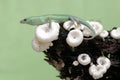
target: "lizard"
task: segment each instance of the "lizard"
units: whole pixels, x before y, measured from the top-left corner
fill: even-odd
[[[79,18],[75,16],[60,14],[47,14],[49,15],[35,16],[29,17],[21,20],[20,23],[24,24],[35,25],[40,25],[45,23],[49,23],[47,22],[51,23],[51,21],[56,21],[54,22],[62,23],[66,21],[71,20],[76,26],[80,24],[82,24],[86,26],[92,31],[93,35],[92,37],[88,38],[83,38],[87,40],[93,39],[96,35],[96,34],[92,26],[87,22],[86,21],[86,20]]]

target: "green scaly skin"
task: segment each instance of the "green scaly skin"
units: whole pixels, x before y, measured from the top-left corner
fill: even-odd
[[[71,20],[71,18],[77,22],[78,24],[82,24],[86,26],[93,32],[93,34],[95,35],[90,38],[83,38],[87,40],[93,39],[96,35],[95,31],[94,30],[90,24],[84,20],[80,18],[73,16],[68,15],[54,14],[50,14],[48,15],[39,16],[35,16],[27,18],[26,18],[20,21],[20,23],[32,25],[39,25],[53,21],[60,23],[62,23],[66,21]]]

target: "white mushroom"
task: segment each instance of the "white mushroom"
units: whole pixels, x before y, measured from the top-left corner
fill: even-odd
[[[74,26],[72,21],[67,21],[65,22],[64,22],[63,26],[65,30],[69,30],[68,31],[73,28],[75,28],[75,24]]]
[[[92,64],[89,68],[89,73],[91,76],[95,73],[94,72],[98,71],[96,69],[96,65]]]
[[[108,31],[105,30],[98,35],[103,38],[104,38],[108,36],[109,35]]]
[[[79,62],[78,61],[74,61],[73,64],[74,66],[78,66],[79,64]]]
[[[77,29],[73,30],[71,30],[68,34],[66,40],[67,44],[72,47],[76,47],[80,45],[82,43],[83,39],[83,35],[81,31]]]
[[[35,31],[36,37],[40,42],[45,42],[43,43],[48,42],[50,42],[54,40],[58,39],[59,32],[60,26],[58,23],[52,22],[51,25],[48,23],[41,25],[39,25],[36,29],[36,33]]]
[[[102,24],[96,21],[88,21],[88,23],[92,26],[95,31],[96,35],[98,35],[103,31],[103,27]],[[84,36],[89,37],[89,36],[93,36],[93,32],[92,34],[91,30],[89,30],[89,28],[85,26],[85,29],[84,27],[83,32]]]
[[[106,57],[99,57],[97,60],[97,64],[100,65],[104,66],[106,69],[109,69],[111,65],[111,64],[110,60]]]
[[[99,71],[97,71],[93,73],[92,77],[95,79],[99,79],[103,77],[103,74]]]
[[[106,73],[107,69],[103,66],[101,65],[97,65],[97,66],[93,64],[93,65],[90,66],[89,70],[89,74],[95,79],[97,79],[102,78],[104,73]]]
[[[102,66],[104,65],[99,65],[98,63],[97,68],[97,70],[101,71],[102,74],[106,73],[107,71],[106,67]]]
[[[91,59],[88,54],[84,53],[82,55],[81,53],[78,57],[78,62],[83,65],[88,65],[91,61]]]
[[[85,26],[83,30],[83,34],[86,38],[87,37],[93,36],[93,34],[91,30],[87,27]],[[82,26],[84,26],[83,24]]]
[[[53,45],[52,44],[51,42],[45,43],[39,42],[35,37],[32,41],[32,47],[35,51],[39,52],[46,51],[48,49],[50,49],[48,48]]]
[[[112,37],[115,39],[120,39],[120,27],[116,29],[114,29],[112,30],[110,34],[111,34],[111,38]]]
[[[84,27],[80,25],[75,24],[77,25],[75,25],[72,21],[69,20],[69,21],[64,22],[63,26],[65,30],[69,30],[68,31],[73,28],[76,29],[82,29]]]

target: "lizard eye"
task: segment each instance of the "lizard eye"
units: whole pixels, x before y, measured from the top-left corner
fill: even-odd
[[[27,19],[24,19],[24,21],[27,21]]]

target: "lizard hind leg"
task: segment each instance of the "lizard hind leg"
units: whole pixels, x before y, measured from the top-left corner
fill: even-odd
[[[78,20],[74,17],[70,16],[70,20],[72,21],[75,26],[75,27],[79,27],[80,23],[79,24],[79,20]]]
[[[94,30],[88,23],[83,20],[78,19],[80,20],[78,20],[76,17],[70,16],[70,20],[74,22],[75,26],[77,27],[82,24],[86,26],[92,31],[94,35],[92,37],[88,38],[84,38],[85,40],[89,40],[93,39],[96,35],[95,31]]]

